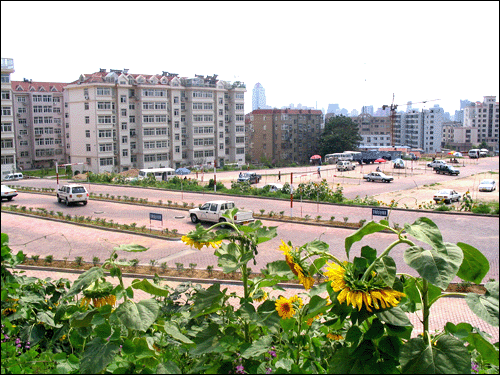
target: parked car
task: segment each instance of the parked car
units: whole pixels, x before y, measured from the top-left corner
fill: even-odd
[[[442,189],[435,193],[433,199],[436,203],[442,202],[443,201],[448,204],[454,201],[459,201],[461,197],[461,195],[454,190],[452,189]]]
[[[480,149],[479,152],[479,157],[487,157],[489,153],[489,150],[487,149]]]
[[[269,192],[275,192],[279,191],[283,188],[283,184],[277,183],[268,183],[262,188],[265,189],[268,185],[269,187]]]
[[[496,190],[496,184],[495,180],[491,179],[486,179],[482,181],[481,181],[478,187],[479,192],[480,191],[491,192],[495,190]]]
[[[363,178],[370,182],[373,181],[388,182],[386,183],[393,181],[394,178],[392,176],[388,176],[386,175],[382,172],[372,172],[364,175]]]
[[[249,173],[240,173],[240,174],[237,180],[239,182],[248,182],[251,184],[255,183],[259,183],[259,182],[262,177],[262,176],[255,173],[256,172],[253,172]]]
[[[354,164],[350,161],[338,161],[336,165],[337,171],[345,171],[354,170],[355,168],[355,164]]]
[[[18,180],[23,179],[23,174],[21,173],[12,173],[14,174],[9,174],[5,176],[4,180],[7,181]]]
[[[434,161],[427,163],[427,167],[430,167],[434,169],[439,166],[446,165],[447,165],[447,162],[443,160],[434,160]]]
[[[226,211],[231,210],[235,208],[235,203],[232,201],[219,200],[217,201],[213,201],[207,202],[200,207],[199,208],[191,209],[189,211],[190,218],[193,223],[198,223],[199,221],[214,222],[226,222],[228,219],[222,216]],[[234,215],[233,220],[235,224],[245,224],[254,221],[253,212],[248,210],[249,211],[238,210],[236,214]]]
[[[437,174],[441,174],[456,175],[460,174],[460,171],[456,168],[450,165],[442,165],[434,168],[434,169]]]
[[[61,186],[57,192],[57,199],[59,203],[64,202],[68,206],[73,203],[77,203],[80,202],[86,205],[88,201],[89,194],[84,186],[79,184],[70,184]]]
[[[1,185],[1,200],[6,199],[9,201],[10,201],[15,197],[18,195],[17,190],[15,190],[5,185]]]
[[[403,160],[398,158],[393,161],[393,168],[403,169],[405,168],[405,164]]]

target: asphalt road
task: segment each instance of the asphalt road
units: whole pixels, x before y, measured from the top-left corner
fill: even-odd
[[[133,242],[151,248],[145,253],[126,254],[128,259],[136,257],[145,265],[153,258],[160,263],[166,261],[172,267],[174,262],[196,263],[198,268],[205,269],[208,264],[217,267],[217,261],[212,250],[204,249],[200,251],[190,249],[180,242],[152,239],[137,235],[124,234],[8,214],[2,212],[2,232],[10,234],[11,244],[19,246],[29,253],[43,256],[51,254],[57,259],[72,258],[82,255],[87,262],[94,256],[104,259],[113,246]],[[319,216],[323,219],[330,219],[333,215],[337,221],[359,222],[359,220],[381,220],[378,216],[372,217],[372,208],[294,201],[292,208],[290,200],[275,200],[263,198],[230,197],[205,193],[193,193],[84,183],[88,190],[97,194],[122,195],[145,198],[150,202],[161,200],[165,203],[169,201],[197,206],[209,200],[218,199],[234,200],[238,208],[252,210],[257,213],[263,210],[303,218],[308,214],[312,221]],[[74,215],[99,217],[123,224],[132,224],[175,229],[180,233],[186,233],[195,227],[190,222],[186,211],[91,200],[87,206],[67,206],[57,203],[55,196],[21,192],[12,202],[3,202],[2,204],[16,204]],[[397,210],[390,212],[390,225],[410,223],[423,216],[428,217],[437,224],[447,242],[464,242],[481,250],[490,261],[491,269],[487,277],[498,279],[499,217],[484,217],[475,215]],[[355,171],[344,174],[335,171],[332,165],[322,166],[322,177],[327,178],[328,182],[342,183],[344,195],[350,197],[379,194],[389,189],[403,190],[456,177],[438,175],[425,167],[425,163],[417,163],[405,171],[393,170],[395,181],[389,184],[361,182],[361,175],[375,169],[375,165],[358,166]],[[353,233],[352,229],[333,228],[271,221],[263,221],[264,226],[278,226],[278,237],[259,246],[259,255],[254,269],[259,270],[268,262],[283,258],[281,252],[277,250],[282,238],[298,246],[317,238],[329,243],[332,253],[345,260],[344,238]],[[491,170],[498,171],[498,157],[475,160],[465,159],[459,178],[480,172]],[[380,233],[369,236],[355,245],[350,253],[354,256],[367,244],[381,251],[395,239],[391,234]],[[315,178],[316,167],[281,169],[281,182],[290,182],[292,172],[294,184],[305,178]],[[57,182],[53,179],[26,179],[13,184],[55,188]],[[401,245],[391,253],[396,260],[400,272],[414,273],[403,262],[402,257],[405,247]],[[278,169],[257,171],[264,176],[259,186],[276,181]],[[217,172],[217,180],[228,181],[236,178],[239,172]],[[163,213],[163,223],[149,221],[149,212]],[[214,175],[204,174],[205,181]],[[390,169],[388,164],[381,167]],[[60,184],[67,182],[60,179]]]

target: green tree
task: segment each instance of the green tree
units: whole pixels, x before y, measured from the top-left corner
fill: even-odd
[[[320,154],[323,155],[331,153],[336,153],[351,150],[356,150],[360,142],[362,141],[357,124],[353,122],[351,118],[342,115],[340,116],[332,116],[325,125],[325,127],[319,141],[319,146]]]

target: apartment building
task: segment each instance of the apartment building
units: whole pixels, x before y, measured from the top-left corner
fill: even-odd
[[[462,126],[462,123],[458,121],[451,122],[444,122],[442,125],[442,135],[441,148],[450,148],[454,150],[462,152],[466,152],[474,146],[478,145],[478,128],[466,127]]]
[[[442,125],[445,120],[445,114],[444,109],[437,105],[427,110],[422,111],[423,115],[422,144],[418,147],[422,149],[427,153],[435,153],[441,151],[442,129]]]
[[[244,163],[245,153],[244,93],[246,89],[243,83],[217,80],[217,75],[207,76],[198,75],[194,78],[180,78],[178,74],[165,72],[160,75],[130,74],[127,69],[113,70],[100,69],[97,73],[79,75],[79,79],[67,85],[65,91],[69,128],[68,163],[86,163],[88,169],[95,173],[124,171],[132,168],[177,167],[202,164]]]
[[[358,125],[360,135],[363,139],[359,146],[360,148],[381,147],[387,147],[391,146],[391,121],[389,116],[381,117],[373,116],[368,113],[363,113],[356,117],[351,117],[352,121]]]
[[[65,83],[45,82],[36,82],[26,79],[22,81],[12,81],[11,85],[13,98],[13,111],[15,115],[14,122],[16,154],[17,164],[20,170],[53,167],[55,163],[64,164],[66,160],[67,135],[65,129],[69,126],[66,120],[63,96]]]
[[[498,151],[499,147],[499,104],[496,100],[496,96],[484,96],[483,102],[470,103],[470,105],[464,108],[464,126],[467,127],[477,128],[478,132],[478,143],[484,142],[493,150]]]
[[[301,163],[307,163],[312,155],[318,152],[318,142],[321,134],[323,113],[319,110],[303,109],[261,109],[252,111],[249,115],[249,120],[247,124],[247,129],[252,132],[249,135],[249,143],[250,147],[249,154],[252,163],[259,163],[263,157],[272,162]]]
[[[12,105],[12,95],[10,74],[14,73],[14,61],[10,58],[1,58],[1,174],[2,180],[5,175],[16,171],[16,153],[14,137],[14,121]]]

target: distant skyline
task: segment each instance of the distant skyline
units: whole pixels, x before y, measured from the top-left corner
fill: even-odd
[[[245,96],[245,112],[251,112],[253,87],[259,81],[265,89],[267,105],[280,108],[291,103],[327,110],[329,104],[335,103],[349,111],[372,105],[375,111],[383,105],[391,105],[394,92],[394,103],[401,105],[434,99],[441,100],[413,106],[422,109],[439,105],[452,115],[460,108],[460,100],[482,101],[484,96],[499,96],[499,2],[195,2],[126,2],[122,7],[113,2],[25,2],[1,1],[1,58],[14,58],[15,70],[11,80],[31,79],[44,82],[74,82],[81,73],[93,73],[101,68],[112,69],[128,68],[131,73],[159,74],[163,71],[177,73],[182,77],[218,74],[218,79],[245,82],[247,89]],[[88,17],[91,13],[102,18]]]

